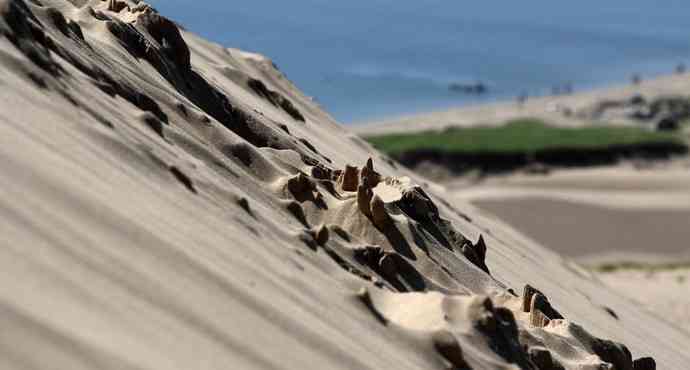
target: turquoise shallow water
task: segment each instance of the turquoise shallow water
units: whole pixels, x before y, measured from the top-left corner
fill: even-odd
[[[539,95],[551,92],[553,87],[571,84],[575,91],[629,80],[634,73],[647,77],[671,72],[680,63],[690,64],[690,1],[684,0],[583,0],[576,2],[534,0],[519,2],[500,0],[467,1],[435,0],[350,0],[346,1],[318,0],[279,1],[275,0],[232,1],[222,0],[150,0],[158,10],[203,36],[227,46],[258,52],[270,56],[286,75],[342,122],[355,122],[499,99],[511,99],[520,94]],[[479,97],[450,91],[448,86],[453,83],[469,83],[482,80],[488,87],[488,93]]]

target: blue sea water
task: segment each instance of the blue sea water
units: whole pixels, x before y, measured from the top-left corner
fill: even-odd
[[[270,0],[229,1],[225,0],[153,0],[151,5],[196,33],[227,46],[258,52],[270,56],[285,74],[339,120],[346,123],[370,120],[499,99],[511,99],[520,94],[539,95],[549,93],[553,86],[571,84],[576,91],[626,81],[635,73],[645,77],[669,73],[680,63],[690,64],[690,0],[581,0],[577,1],[539,0],[518,1],[498,0],[465,1],[461,0],[294,0],[290,1]],[[449,91],[448,84],[470,82],[481,81],[489,86],[489,93],[479,97]]]

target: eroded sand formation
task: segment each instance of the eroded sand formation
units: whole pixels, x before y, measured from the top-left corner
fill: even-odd
[[[143,2],[111,0],[0,0],[0,105],[0,152],[2,179],[3,246],[0,255],[0,363],[3,368],[137,369],[208,368],[275,369],[318,368],[341,369],[654,369],[656,360],[666,368],[680,368],[689,361],[686,335],[610,293],[591,276],[498,223],[476,214],[470,205],[444,202],[444,190],[412,175],[346,131],[303,95],[265,57],[213,45],[187,32]],[[556,296],[553,301],[527,281]],[[510,288],[525,286],[522,295]]]

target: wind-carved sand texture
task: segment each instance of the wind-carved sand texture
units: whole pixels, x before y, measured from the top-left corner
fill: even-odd
[[[589,265],[620,262],[634,262],[649,264],[677,263],[687,261],[690,256],[687,246],[690,235],[690,173],[687,160],[679,160],[667,164],[641,169],[629,164],[603,168],[554,171],[545,177],[518,173],[500,177],[490,178],[480,184],[470,185],[460,180],[448,184],[448,188],[454,190],[454,196],[471,202],[482,210],[498,217],[537,241],[559,253]],[[587,243],[582,242],[581,235],[586,235]],[[529,217],[525,217],[525,210],[529,210]]]
[[[0,228],[0,368],[119,369],[621,369],[684,368],[690,360],[688,335],[616,294],[576,265],[540,247],[498,221],[478,215],[467,201],[448,203],[446,190],[406,171],[345,130],[291,84],[268,59],[258,55],[220,47],[187,32],[143,2],[108,0],[0,0],[0,122],[0,208],[3,218]]]

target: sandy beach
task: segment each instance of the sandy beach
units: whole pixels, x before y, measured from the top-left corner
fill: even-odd
[[[500,102],[449,109],[444,111],[424,113],[372,122],[352,126],[353,130],[361,135],[379,135],[389,133],[406,133],[429,130],[442,130],[448,127],[457,126],[465,127],[480,125],[492,126],[502,124],[509,120],[528,117],[541,119],[550,124],[572,127],[601,123],[612,125],[630,125],[632,120],[622,117],[607,117],[599,123],[597,119],[578,117],[576,113],[590,110],[598,103],[605,101],[628,100],[639,94],[648,99],[661,96],[686,96],[690,88],[690,72],[682,74],[673,74],[642,81],[638,86],[631,83],[579,92],[567,95],[554,95],[528,98],[522,105],[515,101]],[[563,114],[567,109],[572,115]]]
[[[661,255],[674,260],[679,258],[690,259],[687,241],[690,234],[687,221],[690,217],[690,210],[653,210],[646,209],[628,210],[612,209],[598,205],[594,205],[537,197],[509,199],[475,201],[478,207],[498,216],[544,245],[557,246],[556,252],[577,259],[598,259],[599,254],[612,254],[628,260],[637,260],[639,255]],[[573,236],[564,240],[563,235]]]
[[[396,164],[336,121],[289,81],[267,57],[214,44],[182,28],[143,2],[115,0],[1,0],[0,11],[0,245],[0,369],[532,369],[685,369],[690,361],[690,336],[676,323],[632,302],[615,284],[606,285],[593,273],[557,251],[570,246],[571,233],[544,243],[477,207],[478,197],[462,195],[469,189],[436,184]],[[681,193],[665,179],[658,191]],[[590,207],[576,213],[589,218]]]
[[[690,171],[682,161],[666,168],[637,169],[631,164],[605,168],[574,170],[559,170],[547,176],[539,176],[519,174],[490,179],[477,185],[455,184],[448,186],[455,191],[455,196],[470,201],[482,209],[505,220],[544,245],[553,246],[559,253],[583,261],[595,261],[604,258],[633,260],[648,259],[657,260],[661,259],[674,260],[678,258],[690,259],[687,241],[690,237],[687,224],[690,219]]]

